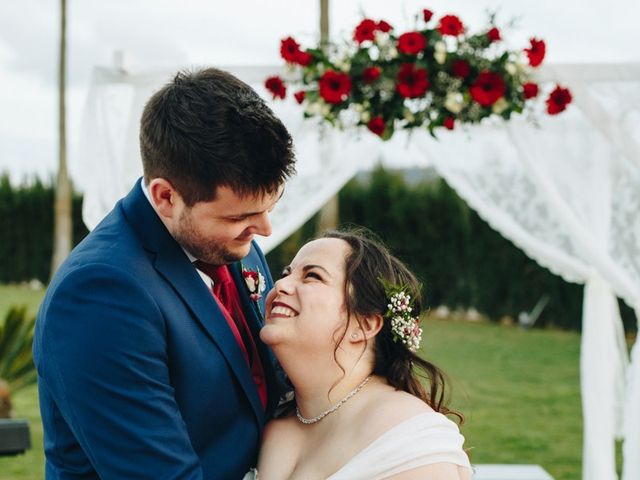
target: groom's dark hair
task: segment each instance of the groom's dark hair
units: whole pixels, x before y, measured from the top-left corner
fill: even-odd
[[[239,195],[274,193],[285,180],[295,172],[295,159],[291,137],[284,125],[251,87],[227,72],[212,67],[192,72],[179,72],[172,81],[153,95],[147,103],[142,114],[140,130],[140,147],[145,180],[147,184],[154,178],[164,178],[170,181],[189,206],[201,201],[214,200],[217,186],[226,185]]]

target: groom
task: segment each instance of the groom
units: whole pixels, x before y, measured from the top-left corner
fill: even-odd
[[[47,479],[240,479],[255,462],[263,424],[277,404],[282,390],[272,355],[258,338],[266,291],[273,285],[264,256],[253,241],[254,235],[271,235],[269,214],[282,194],[285,180],[295,172],[291,138],[285,127],[251,88],[226,72],[211,68],[191,73],[180,73],[148,101],[141,120],[140,141],[144,177],[88,237],[70,255],[51,282],[38,314],[33,351],[39,377],[40,404],[43,424]]]

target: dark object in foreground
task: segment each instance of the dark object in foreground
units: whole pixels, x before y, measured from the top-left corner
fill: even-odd
[[[29,425],[26,420],[0,419],[0,456],[5,456],[21,454],[31,447]]]

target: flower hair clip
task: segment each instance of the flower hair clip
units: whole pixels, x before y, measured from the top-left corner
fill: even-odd
[[[386,295],[389,300],[387,307],[387,312],[383,316],[391,322],[391,329],[393,337],[393,341],[397,343],[399,341],[407,347],[410,352],[416,352],[420,347],[423,329],[419,326],[419,319],[412,315],[413,307],[413,302],[411,296],[405,292],[405,287],[393,287],[385,286]]]

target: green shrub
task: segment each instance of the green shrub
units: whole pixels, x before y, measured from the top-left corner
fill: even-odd
[[[37,375],[32,356],[33,331],[35,322],[35,317],[27,317],[27,306],[11,307],[0,327],[0,418],[10,416],[11,406],[10,396],[21,389],[36,383]]]

